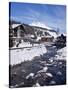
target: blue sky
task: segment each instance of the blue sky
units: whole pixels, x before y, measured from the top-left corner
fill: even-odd
[[[43,23],[48,26],[55,28],[59,28],[61,33],[63,32],[66,33],[66,6],[62,5],[56,5],[44,4],[40,4],[26,3],[12,2],[11,5],[10,11],[11,11],[10,15],[10,19],[22,22],[23,23],[30,24],[34,22],[39,22]]]

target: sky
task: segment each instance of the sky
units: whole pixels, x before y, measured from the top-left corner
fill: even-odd
[[[58,5],[46,4],[41,4],[27,3],[12,2],[11,3],[10,5],[9,3],[10,8],[9,6],[10,10],[9,8],[10,12],[10,18],[11,20],[20,21],[21,23],[30,24],[34,22],[35,23],[36,22],[40,22],[50,27],[55,28],[59,28],[61,34],[62,33],[66,33],[66,6],[62,5]]]

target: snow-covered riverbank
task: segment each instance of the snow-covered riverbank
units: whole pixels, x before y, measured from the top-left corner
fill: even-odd
[[[66,60],[66,55],[67,51],[66,53],[66,47],[62,48],[58,50],[56,56],[55,54],[55,59],[58,60]]]
[[[39,45],[35,46],[34,46],[30,48],[30,47],[22,49],[10,50],[10,65],[13,65],[18,64],[25,61],[29,61],[33,59],[35,56],[39,56],[42,55],[47,52],[47,51],[46,47],[42,44]]]
[[[10,59],[10,64],[13,66],[10,66],[10,70],[11,72],[10,76],[11,78],[10,83],[10,87],[35,87],[39,86],[52,85],[61,85],[66,84],[66,47],[60,48],[62,49],[57,49],[56,46],[50,45],[45,47],[45,44],[39,44],[36,46],[34,46],[30,48],[30,47],[22,49],[12,50],[10,50],[10,53],[12,57],[10,57],[11,61]],[[35,57],[36,56],[38,57]]]

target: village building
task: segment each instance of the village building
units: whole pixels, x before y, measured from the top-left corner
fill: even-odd
[[[9,28],[9,39],[12,39],[10,41],[14,42],[12,43],[20,42],[22,40],[26,41],[27,39],[27,41],[34,40],[35,41],[38,37],[42,37],[41,38],[40,40],[37,41],[44,42],[52,42],[53,41],[55,37],[53,37],[57,35],[57,32],[54,30],[49,30],[45,28],[37,27],[38,26],[34,27],[36,26],[30,26],[26,24],[12,24]]]

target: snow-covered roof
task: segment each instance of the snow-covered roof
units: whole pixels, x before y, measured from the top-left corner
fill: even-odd
[[[12,24],[12,28],[15,28],[19,26],[20,25],[22,24]]]

